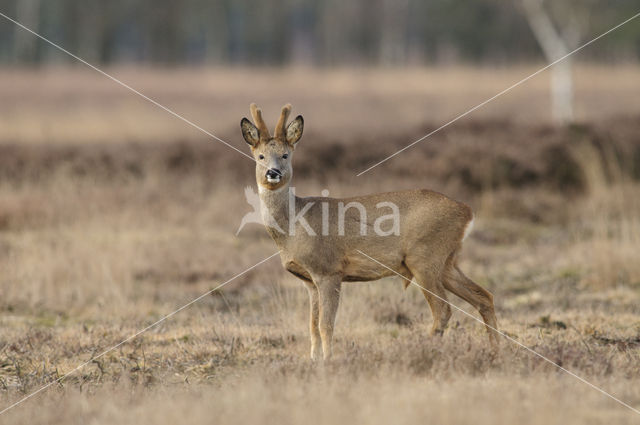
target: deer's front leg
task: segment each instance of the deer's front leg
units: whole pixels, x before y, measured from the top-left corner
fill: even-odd
[[[319,330],[322,341],[323,357],[325,360],[331,357],[332,349],[332,340],[336,314],[339,305],[341,285],[341,278],[337,276],[318,278],[315,282],[318,289],[319,299]]]
[[[310,314],[310,329],[311,351],[310,356],[312,360],[319,360],[322,354],[321,339],[319,328],[319,296],[318,289],[313,282],[303,281],[304,282],[309,294]]]

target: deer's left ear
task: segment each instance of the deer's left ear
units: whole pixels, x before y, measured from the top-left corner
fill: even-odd
[[[241,126],[242,134],[246,142],[253,147],[256,147],[259,142],[259,130],[246,118],[241,119]]]
[[[292,146],[299,141],[303,133],[304,121],[302,116],[298,115],[287,127],[286,132],[286,141]]]

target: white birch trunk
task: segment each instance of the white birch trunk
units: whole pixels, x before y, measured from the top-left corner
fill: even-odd
[[[570,53],[567,43],[553,25],[551,20],[542,6],[542,0],[522,0],[526,16],[533,33],[536,38],[549,62],[555,61]],[[568,123],[574,120],[573,103],[573,81],[571,59],[566,57],[551,68],[551,81],[552,115],[555,122],[562,124]]]

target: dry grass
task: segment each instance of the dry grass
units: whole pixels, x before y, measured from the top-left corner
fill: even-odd
[[[592,144],[577,146],[575,155],[584,170],[588,193],[580,207],[575,212],[575,222],[577,226],[575,233],[577,251],[587,260],[589,275],[589,283],[596,286],[603,287],[614,285],[618,283],[634,283],[637,287],[640,282],[640,262],[638,262],[637,248],[640,244],[640,186],[626,173],[621,165],[623,161],[610,146],[605,146],[604,152],[599,152]]]
[[[472,70],[416,71],[398,88],[398,73],[365,72],[361,82],[351,70],[315,76],[326,82],[325,90],[303,89],[304,78],[295,73],[264,72],[251,81],[261,102],[275,107],[283,98],[299,103],[311,128],[296,157],[296,185],[301,193],[316,194],[327,186],[335,196],[417,186],[436,188],[474,205],[478,226],[466,245],[462,268],[495,294],[500,327],[510,335],[636,407],[640,407],[640,272],[637,253],[640,231],[638,120],[637,74],[626,68],[615,70],[619,78],[604,79],[605,71],[587,67],[578,72],[597,77],[578,93],[580,99],[596,99],[609,89],[627,92],[621,102],[600,102],[612,114],[574,128],[556,129],[543,122],[542,84],[444,133],[360,179],[355,172],[438,124],[438,119],[520,75],[525,70],[480,71],[486,85],[464,79]],[[252,224],[234,237],[241,216],[249,210],[241,190],[252,183],[252,163],[187,129],[90,76],[74,75],[86,97],[68,97],[73,85],[55,72],[43,78],[23,74],[0,86],[0,93],[15,104],[3,103],[0,160],[0,409],[43,385],[276,251],[262,228]],[[407,423],[429,420],[439,423],[637,423],[636,414],[505,340],[497,357],[488,349],[482,325],[457,312],[442,340],[427,337],[431,316],[421,293],[412,287],[404,291],[399,280],[346,285],[338,319],[335,360],[321,367],[308,362],[307,297],[304,287],[274,259],[0,417],[0,423],[247,423],[334,423],[338,422]],[[143,89],[190,112],[198,122],[236,122],[249,101],[244,70],[232,79],[225,70],[152,74],[123,71]],[[221,132],[242,147],[234,127],[224,125]],[[512,110],[526,98],[530,121]],[[396,132],[393,138],[370,138],[376,129]],[[438,102],[444,109],[426,120],[423,113]],[[590,118],[595,109],[585,100],[580,109]],[[77,122],[77,110],[83,109],[87,121]],[[110,126],[96,126],[102,113]],[[219,96],[214,106],[208,105],[210,93]],[[38,126],[50,119],[49,134]],[[57,98],[65,108],[51,108]],[[450,300],[471,311],[460,299]],[[232,102],[226,111],[220,100]]]
[[[280,107],[287,101],[294,105],[294,112],[313,117],[306,124],[305,131],[308,136],[322,135],[337,139],[374,137],[373,144],[430,123],[438,125],[451,119],[541,68],[544,64],[503,67],[452,67],[401,69],[241,69],[213,68],[155,71],[137,68],[118,68],[106,70],[116,77],[240,148],[245,148],[237,131],[239,119],[247,115],[249,102],[256,102],[264,108],[268,120],[275,120]],[[44,73],[26,69],[0,70],[0,140],[18,143],[50,144],[133,142],[170,142],[199,136],[198,131],[93,71],[79,66],[73,69],[51,69]],[[578,119],[587,122],[601,121],[620,116],[632,116],[640,110],[640,73],[636,64],[609,66],[578,64],[575,68],[576,114]],[[518,123],[546,123],[549,119],[549,73],[543,73],[472,114],[475,121],[510,119]]]

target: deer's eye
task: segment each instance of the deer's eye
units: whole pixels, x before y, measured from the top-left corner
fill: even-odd
[[[282,157],[283,159],[287,159],[288,158],[288,154],[284,154]]]
[[[264,155],[260,154],[259,157],[260,160],[264,159]]]

